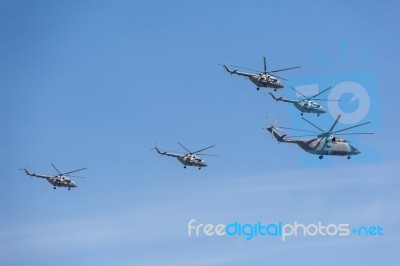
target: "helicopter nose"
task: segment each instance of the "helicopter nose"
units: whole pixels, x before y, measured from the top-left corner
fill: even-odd
[[[360,151],[356,148],[353,146],[352,147],[352,153],[357,155],[358,154],[362,153],[360,152],[362,151]]]

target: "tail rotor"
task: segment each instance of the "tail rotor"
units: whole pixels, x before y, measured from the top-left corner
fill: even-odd
[[[263,129],[268,131],[271,132],[271,135],[273,139],[275,138],[275,134],[278,134],[279,136],[278,131],[281,132],[282,132],[284,131],[279,128],[275,126],[278,124],[279,120],[279,118],[276,119],[274,123],[271,122],[267,116],[266,118],[270,125],[271,126],[267,128],[263,128]]]
[[[21,168],[18,170],[24,171],[26,175],[30,175],[29,170],[28,172],[28,167],[26,166],[25,168]]]

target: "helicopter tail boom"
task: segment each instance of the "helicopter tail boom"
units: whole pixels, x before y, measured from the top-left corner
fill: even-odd
[[[53,176],[48,176],[34,173],[28,172],[30,171],[26,168],[24,168],[19,170],[23,170],[26,174],[26,175],[40,178],[46,178],[46,179],[51,177]]]
[[[155,146],[153,149],[154,150],[156,150],[158,154],[162,154],[162,155],[166,153],[161,151],[158,149],[159,148]]]
[[[273,138],[274,138],[279,142],[286,142],[285,139],[286,141],[285,137],[287,136],[286,134],[280,135],[277,131],[275,127],[270,127],[266,129],[271,133]]]
[[[223,67],[225,71],[231,74],[232,74],[235,72],[233,71],[231,69],[230,70],[226,64],[224,64]]]
[[[272,97],[274,100],[279,101],[292,103],[296,103],[299,101],[297,100],[293,100],[282,97],[276,97],[274,94],[270,93],[269,93]]]
[[[26,174],[27,175],[32,176],[33,174],[32,172],[31,174],[27,168],[22,168],[19,170],[23,170]]]

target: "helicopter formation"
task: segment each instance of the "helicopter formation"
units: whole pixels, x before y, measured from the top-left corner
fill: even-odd
[[[345,156],[349,159],[354,155],[362,153],[347,140],[338,136],[346,135],[375,134],[370,132],[352,133],[342,133],[348,130],[365,125],[371,122],[366,122],[353,126],[338,130],[334,130],[342,115],[338,115],[330,129],[326,131],[303,117],[301,118],[319,131],[304,130],[286,127],[277,127],[278,119],[273,123],[269,122],[269,126],[263,129],[271,133],[272,138],[279,142],[296,144],[305,151],[311,154],[318,155],[321,160],[325,155],[333,156]],[[223,64],[222,66],[227,73],[233,74],[245,77],[257,86],[257,91],[261,88],[269,88],[274,90],[283,89],[284,85],[281,80],[287,80],[274,74],[275,73],[300,68],[300,66],[292,67],[270,71],[267,71],[266,58],[263,56],[263,71],[259,71],[234,65]],[[292,99],[276,96],[272,93],[269,93],[274,100],[293,104],[300,112],[302,117],[305,113],[314,113],[318,115],[326,113],[323,106],[316,101],[340,101],[337,99],[317,99],[317,97],[330,89],[329,87],[314,95],[308,97],[291,86],[290,88],[304,97],[301,99]],[[188,165],[200,169],[207,166],[207,162],[199,156],[218,156],[216,155],[200,153],[212,148],[216,145],[212,145],[192,152],[179,142],[177,143],[187,152],[183,153],[174,153],[160,150],[157,145],[151,150],[155,150],[158,154],[176,158],[182,164],[185,169]],[[76,188],[76,183],[69,177],[81,177],[79,176],[73,176],[70,174],[87,169],[83,168],[63,173],[62,173],[51,163],[52,167],[57,171],[57,175],[47,175],[32,173],[26,168],[22,169],[26,175],[46,179],[56,190],[56,187]],[[283,129],[304,132],[308,135],[296,136],[289,136],[283,133]],[[254,73],[248,73],[237,70],[242,69],[256,72]],[[231,70],[228,66],[237,69]]]
[[[275,127],[279,119],[274,123],[269,122],[270,126],[266,130],[270,132],[273,138],[279,142],[292,143],[296,144],[305,151],[312,154],[319,155],[319,159],[323,159],[323,155],[346,156],[349,160],[352,155],[356,155],[361,153],[357,148],[350,144],[344,139],[336,136],[341,135],[374,134],[372,133],[340,133],[350,129],[371,123],[367,122],[339,130],[333,131],[341,116],[342,115],[338,115],[335,121],[329,130],[325,131],[306,119],[303,119],[321,132],[291,128]],[[278,79],[287,80],[280,77],[272,76],[271,73],[299,68],[301,66],[287,68],[273,71],[267,72],[266,67],[266,60],[263,56],[264,66],[264,72],[255,74],[251,74],[228,69],[227,64],[222,65],[225,71],[231,74],[235,74],[249,78],[253,83],[257,85],[257,91],[260,87],[271,88],[275,91],[284,87],[283,82]],[[301,112],[301,117],[305,113],[314,113],[318,115],[326,113],[323,106],[316,101],[341,101],[337,99],[317,99],[315,98],[332,88],[330,87],[312,96],[307,97],[302,93],[294,88],[290,87],[294,91],[303,96],[303,99],[289,99],[282,97],[276,97],[273,93],[269,93],[274,100],[291,103]],[[282,132],[282,129],[293,130],[310,133],[314,135],[307,135],[290,137],[285,134],[281,135],[277,132]],[[233,67],[250,70],[249,69],[231,65]],[[313,136],[315,138],[302,138]]]
[[[306,119],[301,118],[319,130],[321,132],[291,128],[277,127],[278,118],[273,125],[270,121],[270,125],[266,130],[270,132],[273,138],[279,142],[292,143],[296,144],[305,151],[312,154],[319,155],[319,159],[322,159],[324,155],[345,156],[350,159],[352,155],[356,155],[361,153],[356,147],[352,145],[347,140],[336,136],[341,135],[374,134],[372,133],[340,133],[353,128],[368,124],[369,122],[364,123],[339,130],[333,131],[335,127],[340,119],[341,115],[339,115],[329,130],[325,131]],[[269,88],[276,91],[285,87],[281,80],[287,80],[272,73],[300,68],[300,66],[286,68],[271,71],[267,71],[266,58],[263,56],[263,71],[259,71],[234,65],[223,64],[222,66],[225,72],[236,75],[245,77],[257,86],[257,91],[261,88]],[[301,117],[305,113],[314,113],[318,115],[326,113],[323,106],[316,101],[340,101],[336,99],[317,99],[317,97],[330,89],[329,87],[318,93],[312,96],[307,97],[302,93],[294,88],[290,87],[294,91],[303,96],[303,99],[289,99],[281,97],[276,97],[273,93],[269,93],[274,100],[291,103],[301,112]],[[188,166],[194,166],[200,169],[207,166],[204,160],[197,155],[209,155],[198,153],[215,146],[213,145],[195,152],[190,152],[188,149],[178,142],[188,153],[178,154],[159,150],[157,146],[152,150],[156,150],[158,154],[165,155],[177,158],[183,164],[185,169]],[[285,134],[281,135],[277,132],[282,132],[282,129],[295,130],[312,134],[294,137],[290,137]],[[256,72],[254,73],[245,73],[236,69],[242,69]],[[304,138],[304,137],[314,136],[314,138]],[[228,67],[236,68],[234,70]]]

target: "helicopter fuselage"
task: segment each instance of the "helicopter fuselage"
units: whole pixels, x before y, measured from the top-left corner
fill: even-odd
[[[52,177],[46,178],[49,183],[56,187],[63,187],[74,188],[78,186],[73,181],[68,178],[64,176],[56,176]]]
[[[275,77],[271,75],[265,74],[255,74],[257,75],[250,76],[249,79],[258,87],[262,87],[267,88],[267,87],[275,89],[281,89],[284,87],[281,81],[279,80]]]
[[[320,137],[313,139],[297,139],[289,137],[285,135],[280,135],[270,127],[266,129],[276,138],[278,142],[281,142],[297,144],[300,148],[309,153],[322,156],[323,155],[349,156],[353,155],[357,155],[361,153],[357,148],[350,144],[344,139],[333,136],[334,135]]]
[[[305,151],[312,154],[321,155],[330,155],[345,156],[356,155],[361,153],[357,148],[350,144],[344,139],[339,138],[332,136],[327,137],[321,137],[314,139],[310,139],[300,140],[283,137],[281,140],[282,142],[295,143],[301,148]]]
[[[206,162],[199,157],[194,155],[193,155],[188,154],[183,156],[177,157],[177,158],[182,164],[188,166],[205,167],[207,166]]]
[[[305,140],[298,140],[286,141],[289,142],[294,142],[301,148],[305,151],[312,154],[321,155],[330,155],[345,156],[356,155],[362,153],[356,148],[347,142],[346,140],[332,136],[328,137],[320,137],[315,139]]]
[[[297,109],[303,113],[312,113],[321,114],[326,113],[325,109],[319,104],[313,101],[307,100],[300,100],[302,101],[295,102],[294,105]]]

